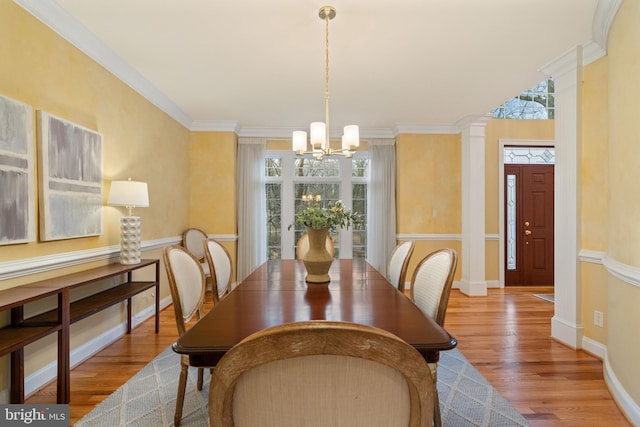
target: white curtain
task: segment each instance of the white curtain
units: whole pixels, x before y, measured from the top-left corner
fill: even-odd
[[[371,174],[369,187],[368,202],[367,247],[367,261],[382,274],[386,276],[388,259],[396,245],[396,214],[395,191],[396,164],[395,159],[395,140],[368,140],[368,147],[370,163],[369,168]]]
[[[266,206],[264,186],[264,168],[265,138],[240,138],[238,144],[237,167],[237,194],[238,232],[237,267],[237,283],[241,282],[260,265],[266,261]]]

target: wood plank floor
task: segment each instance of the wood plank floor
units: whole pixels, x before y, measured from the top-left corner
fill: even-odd
[[[456,290],[452,291],[445,327],[458,339],[458,347],[469,360],[494,386],[535,427],[558,426],[631,426],[613,400],[604,382],[601,361],[585,352],[572,350],[550,338],[550,320],[553,314],[553,304],[532,296],[533,293],[550,293],[553,288],[517,288],[489,289],[489,297],[467,297]],[[171,305],[161,312],[161,334],[155,335],[153,318],[148,320],[133,330],[132,334],[120,339],[72,370],[70,415],[72,425],[126,381],[178,337]],[[29,397],[26,403],[48,403],[56,401],[55,381]]]

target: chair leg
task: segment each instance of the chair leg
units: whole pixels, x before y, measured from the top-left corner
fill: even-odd
[[[198,368],[197,388],[198,390],[202,390],[203,384],[203,372],[204,372],[203,368]]]
[[[433,427],[442,427],[441,413],[440,408],[440,404],[439,397],[437,389],[437,363],[428,363],[429,369],[432,377],[434,390],[434,400],[433,423]]]
[[[437,392],[436,391],[434,402],[434,418],[433,423],[434,427],[442,427],[439,399]]]
[[[181,420],[187,380],[188,372],[188,365],[181,364],[181,370],[179,379],[178,392],[176,402],[176,406],[174,418],[174,422],[175,426],[179,426],[181,424]]]

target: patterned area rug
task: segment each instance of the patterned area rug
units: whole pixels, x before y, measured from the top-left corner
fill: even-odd
[[[74,425],[80,427],[90,427],[141,426],[158,427],[173,426],[173,419],[179,372],[179,356],[169,347],[115,392]],[[529,426],[527,422],[488,382],[466,359],[457,349],[442,352],[438,368],[438,392],[440,397],[442,420],[445,427],[470,427],[475,426],[498,427]],[[197,372],[195,368],[190,368],[181,426],[208,426],[207,408],[209,376],[205,369],[205,383],[201,392],[196,389]]]

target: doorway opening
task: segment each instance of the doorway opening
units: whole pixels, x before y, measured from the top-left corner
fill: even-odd
[[[506,286],[554,286],[554,174],[555,152],[554,147],[544,146],[505,146],[503,150],[504,168],[503,172],[504,228],[504,282]]]

